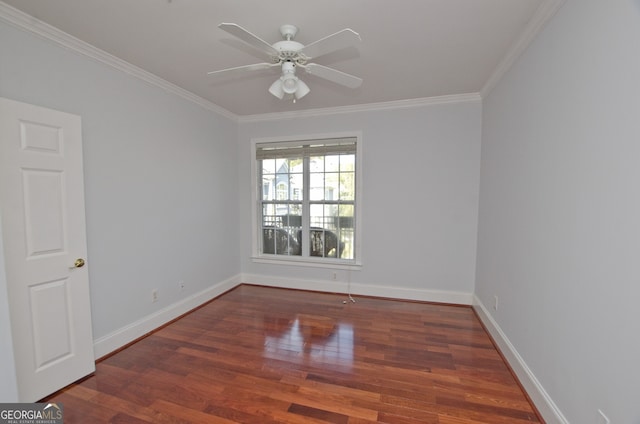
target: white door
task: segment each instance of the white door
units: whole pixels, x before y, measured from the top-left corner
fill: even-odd
[[[82,263],[86,258],[86,239],[82,157],[81,121],[79,116],[72,115],[6,99],[0,98],[0,213],[4,246],[11,324],[20,402],[35,402],[95,370],[87,266]]]

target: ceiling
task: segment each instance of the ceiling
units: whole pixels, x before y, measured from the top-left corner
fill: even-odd
[[[130,63],[239,116],[374,104],[481,92],[514,53],[540,26],[541,13],[553,0],[264,0],[3,0],[8,4],[79,39]],[[208,71],[263,62],[264,58],[216,26],[223,22],[237,23],[269,43],[280,41],[279,27],[283,24],[295,24],[299,29],[295,41],[307,44],[348,27],[359,33],[362,40],[357,48],[348,48],[320,57],[317,62],[363,78],[363,83],[358,89],[349,89],[304,73],[299,75],[311,89],[311,93],[295,103],[277,99],[267,89],[279,75],[279,68],[236,76],[208,76]]]

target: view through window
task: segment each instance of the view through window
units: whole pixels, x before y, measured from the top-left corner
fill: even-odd
[[[280,143],[260,143],[256,145],[256,153],[260,199],[261,235],[261,254],[355,260],[356,160],[356,138],[347,138]]]

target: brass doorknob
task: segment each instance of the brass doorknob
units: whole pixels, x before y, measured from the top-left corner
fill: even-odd
[[[77,268],[83,267],[85,264],[85,260],[81,258],[78,258],[74,263],[74,267]]]

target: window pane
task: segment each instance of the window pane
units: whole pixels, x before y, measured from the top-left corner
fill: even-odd
[[[288,200],[288,186],[285,182],[281,181],[277,181],[276,192],[276,199],[279,200]]]
[[[310,248],[309,255],[314,256],[339,258],[342,251],[339,234],[336,230],[335,224],[337,216],[338,206],[333,205],[313,204],[311,208]]]
[[[303,159],[301,158],[292,158],[294,159],[289,159],[288,164],[289,172],[292,173],[302,173],[303,171]]]
[[[291,219],[284,224],[287,226],[294,226],[301,227],[301,218],[300,218],[302,214],[302,204],[300,203],[291,203],[289,206],[288,216],[289,215]],[[296,216],[296,224],[294,224],[294,219],[290,216]]]
[[[345,154],[340,156],[340,171],[343,172],[350,172],[355,171],[355,155],[351,154]]]
[[[310,200],[314,201],[320,200],[324,200],[324,173],[310,173],[309,190],[309,194]]]
[[[310,158],[309,169],[310,167],[310,172],[324,172],[324,157],[322,156],[315,156]]]
[[[343,204],[339,206],[339,216],[344,217],[353,217],[354,215],[354,205],[350,204]]]
[[[262,174],[275,174],[275,160],[273,159],[264,159],[266,160],[262,160]]]
[[[335,172],[339,171],[340,156],[338,155],[330,155],[325,157],[325,172]]]
[[[310,204],[310,226],[315,227],[322,228],[324,223],[324,212],[323,214],[324,204]]]
[[[290,200],[303,200],[303,192],[304,194],[303,185],[303,174],[290,174]]]
[[[354,259],[354,245],[355,235],[354,228],[340,228],[337,232],[339,236],[338,257],[342,259]]]
[[[340,242],[339,247],[340,258],[345,259],[354,259],[354,205],[345,205],[343,204],[338,207],[338,216],[335,223]]]
[[[272,175],[263,175],[262,182],[262,200],[275,200],[275,175],[271,174]]]
[[[330,205],[324,205],[324,223],[323,227],[329,229],[335,229],[336,227],[335,222],[336,224],[336,219],[338,215],[339,207],[340,206],[332,204]]]
[[[324,199],[329,201],[334,200],[339,200],[339,190],[340,186],[339,181],[339,173],[326,173],[325,176],[325,180]]]
[[[274,216],[275,216],[275,205],[273,204],[264,204],[263,202],[262,208],[263,226],[268,225],[275,225],[272,221]]]
[[[340,172],[340,185],[339,189],[340,195],[340,200],[348,200],[350,201],[355,199],[355,174],[352,172]]]
[[[312,228],[310,231],[310,256],[315,256],[324,257],[328,256],[327,245],[336,240],[335,234],[327,230],[320,228]]]
[[[279,221],[277,214],[276,208],[278,205],[271,203],[263,204],[262,211],[262,215],[263,227],[269,227],[267,226],[275,227]]]
[[[276,173],[279,174],[285,174],[289,172],[288,159],[276,159],[275,161],[275,165]]]

